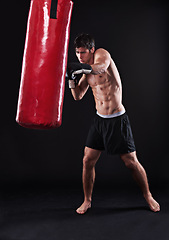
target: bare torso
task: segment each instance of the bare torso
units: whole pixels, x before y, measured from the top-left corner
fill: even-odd
[[[87,81],[93,92],[94,97],[96,105],[96,109],[100,114],[104,115],[108,115],[124,110],[124,106],[122,104],[122,89],[121,80],[117,69],[112,59],[111,58],[110,63],[110,64],[105,72],[98,75],[94,75],[92,74],[87,75]],[[95,63],[95,57],[94,59],[94,65]]]

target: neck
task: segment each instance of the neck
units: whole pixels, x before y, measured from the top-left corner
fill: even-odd
[[[90,65],[94,64],[94,55],[93,53],[88,63]]]

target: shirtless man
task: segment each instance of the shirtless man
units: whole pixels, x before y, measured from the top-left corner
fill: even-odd
[[[122,88],[120,76],[113,60],[108,52],[102,48],[95,50],[95,43],[93,38],[88,34],[81,34],[74,40],[76,55],[80,63],[71,63],[68,68],[69,86],[71,89],[72,94],[75,100],[81,100],[85,94],[89,87],[91,87],[95,101],[97,113],[88,135],[84,151],[83,166],[83,177],[84,203],[75,211],[79,214],[84,214],[91,206],[93,188],[95,177],[95,165],[99,158],[103,150],[105,150],[111,154],[119,154],[126,166],[126,167],[130,169],[134,178],[140,187],[143,193],[143,195],[149,206],[152,211],[156,212],[160,211],[160,206],[154,199],[150,191],[146,174],[144,169],[137,159],[135,147],[130,125],[129,120],[122,102]]]

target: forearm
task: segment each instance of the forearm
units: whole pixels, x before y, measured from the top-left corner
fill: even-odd
[[[92,70],[91,74],[96,75],[101,74],[107,71],[108,68],[110,64],[110,59],[111,59],[110,55],[107,51],[103,49],[100,49],[96,51],[94,58],[94,64],[91,65],[92,69]]]
[[[74,99],[76,100],[80,100],[82,98],[81,95],[80,87],[79,86],[75,86],[77,87],[71,89],[71,93],[72,93]]]
[[[77,100],[81,100],[85,94],[89,87],[89,86],[87,83],[84,87],[83,82],[81,86],[81,84],[79,84],[74,88],[71,89],[71,93],[72,93],[74,99]]]
[[[92,70],[91,66],[87,64],[77,63],[71,63],[70,65],[69,63],[68,70],[69,88],[70,88],[74,99],[77,100],[81,100],[85,94],[88,89],[89,86],[87,80],[86,74],[90,74]]]
[[[107,67],[105,63],[98,63],[91,65],[92,69],[92,70],[91,74],[96,75],[103,73],[107,70]]]

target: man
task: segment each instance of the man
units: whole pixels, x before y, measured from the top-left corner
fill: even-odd
[[[89,87],[91,87],[94,96],[97,113],[94,122],[89,131],[84,151],[83,166],[83,179],[84,201],[82,205],[75,211],[79,214],[84,214],[91,206],[93,188],[95,177],[95,165],[99,158],[103,150],[105,150],[111,154],[119,154],[125,164],[131,171],[134,178],[140,187],[143,193],[143,195],[149,206],[152,211],[156,212],[160,211],[160,205],[155,201],[150,192],[146,173],[144,169],[137,159],[135,146],[130,125],[129,120],[122,102],[122,88],[120,76],[113,60],[108,52],[102,48],[95,50],[95,43],[93,38],[88,34],[81,34],[74,40],[76,55],[80,63],[71,63],[68,68],[69,86],[71,89],[72,94],[75,100],[81,100],[85,94]]]

